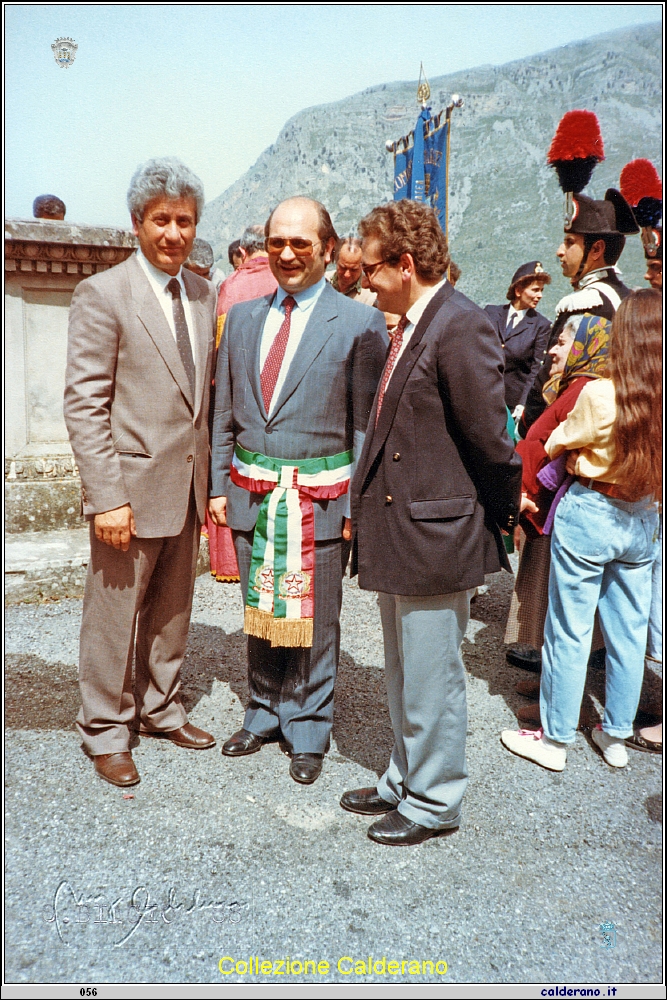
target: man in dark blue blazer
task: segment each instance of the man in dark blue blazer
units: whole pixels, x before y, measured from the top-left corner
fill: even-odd
[[[325,207],[308,198],[291,198],[277,206],[266,224],[268,261],[279,286],[275,294],[232,306],[228,314],[217,361],[209,511],[215,523],[231,527],[247,609],[249,703],[242,728],[223,744],[223,754],[232,757],[255,753],[269,740],[281,738],[291,753],[290,775],[297,783],[310,784],[319,777],[332,726],[334,685],[339,655],[342,578],[349,554],[350,528],[349,496],[337,474],[345,456],[348,481],[353,457],[361,452],[366,425],[389,342],[383,313],[336,292],[324,277],[337,237]],[[302,506],[302,535],[292,538],[286,558],[298,559],[307,548],[314,560],[314,568],[301,562],[296,571],[281,572],[277,561],[278,517],[259,560],[262,533],[283,492],[295,512]],[[293,607],[313,593],[312,644],[302,638],[300,613],[278,619],[277,605],[288,596]],[[283,470],[274,488],[262,484],[278,466]],[[312,472],[323,462],[328,465],[319,482]],[[271,614],[262,611],[264,597],[274,607]],[[312,499],[312,506],[303,498],[307,488]]]
[[[385,845],[413,845],[459,825],[467,777],[465,754],[466,716],[465,671],[460,649],[469,618],[470,595],[488,574],[509,566],[500,532],[516,525],[520,499],[521,463],[507,434],[502,374],[502,349],[485,313],[446,280],[449,257],[446,240],[432,207],[405,199],[375,208],[362,222],[364,272],[382,310],[400,315],[369,421],[365,444],[352,485],[352,516],[356,531],[352,564],[362,589],[377,591],[383,627],[386,684],[395,743],[388,768],[375,787],[346,791],[341,800],[342,808],[365,815],[387,814],[370,826],[368,837]]]
[[[503,349],[504,367],[505,401],[515,420],[519,419],[523,411],[529,391],[544,359],[551,327],[550,321],[535,310],[542,296],[544,286],[552,281],[539,261],[531,261],[519,267],[512,278],[507,294],[508,302],[504,305],[486,305],[485,310],[498,334]]]

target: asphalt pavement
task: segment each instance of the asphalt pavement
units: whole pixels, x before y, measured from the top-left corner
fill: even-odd
[[[505,664],[502,636],[511,590],[509,574],[489,578],[491,590],[476,600],[464,648],[469,694],[468,758],[470,779],[460,831],[410,848],[384,848],[365,837],[369,819],[342,811],[337,802],[345,789],[375,784],[391,752],[392,739],[383,682],[381,629],[375,597],[346,580],[334,739],[321,779],[308,788],[289,779],[287,759],[276,744],[237,761],[220,756],[220,743],[241,725],[246,688],[240,588],[199,577],[184,673],[183,695],[192,722],[215,734],[217,748],[191,752],[157,740],[137,740],[133,753],[142,781],[126,791],[97,779],[73,726],[79,703],[76,669],[81,600],[18,605],[6,610],[6,879],[5,978],[8,983],[412,983],[492,983],[581,982],[653,984],[662,982],[661,874],[662,759],[634,752],[625,770],[608,768],[582,730],[562,774],[551,773],[508,753],[499,742],[501,729],[516,727],[515,710],[526,701],[513,688],[527,674]],[[604,671],[590,671],[582,716],[585,727],[596,723],[604,690]]]

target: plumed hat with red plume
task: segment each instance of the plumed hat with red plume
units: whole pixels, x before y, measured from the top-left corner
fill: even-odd
[[[560,185],[566,196],[564,226],[565,230],[584,235],[622,235],[639,232],[632,211],[620,193],[614,189],[608,189],[604,201],[598,201],[580,193],[590,180],[595,166],[604,159],[604,145],[597,116],[592,112],[584,110],[573,110],[566,113],[560,121],[548,152],[547,162],[556,169]]]
[[[573,110],[566,113],[560,121],[547,155],[547,162],[556,169],[561,188],[566,193],[580,193],[588,184],[596,164],[604,159],[604,147],[598,119],[594,113],[586,110]]]
[[[646,259],[662,259],[662,228],[660,224],[662,217],[662,183],[654,166],[648,159],[635,159],[627,164],[621,172],[620,179],[621,192],[628,203],[632,206],[636,220],[642,230],[642,240]]]

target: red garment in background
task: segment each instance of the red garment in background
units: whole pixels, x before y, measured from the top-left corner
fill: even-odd
[[[583,375],[574,378],[557,399],[545,409],[538,419],[532,424],[525,439],[517,442],[516,449],[523,461],[522,482],[522,490],[538,507],[537,514],[524,511],[521,515],[521,525],[529,538],[534,538],[543,534],[542,530],[550,509],[554,494],[547,490],[537,479],[537,474],[550,460],[543,446],[555,428],[564,421],[574,406],[581,391],[592,379]]]
[[[245,261],[221,285],[218,298],[217,313],[218,317],[226,315],[232,305],[270,294],[274,293],[278,287],[276,280],[270,270],[268,256],[258,256]]]
[[[217,347],[224,332],[224,323],[227,312],[235,304],[274,293],[278,286],[270,270],[268,256],[259,256],[247,260],[222,283],[218,297],[217,314],[218,318]],[[213,523],[207,512],[202,532],[208,536],[211,568],[211,572],[219,582],[240,582],[238,566],[230,529],[225,527],[219,527]]]

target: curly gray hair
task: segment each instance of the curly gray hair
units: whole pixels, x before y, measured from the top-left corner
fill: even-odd
[[[205,203],[203,185],[199,178],[181,161],[173,157],[152,158],[139,166],[132,177],[127,195],[127,203],[130,214],[140,222],[143,220],[144,209],[148,202],[158,197],[165,197],[172,199],[191,197],[196,201],[196,222],[199,222]]]

